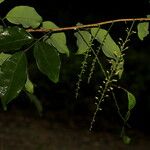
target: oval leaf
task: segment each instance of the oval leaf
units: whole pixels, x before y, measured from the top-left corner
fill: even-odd
[[[41,24],[42,20],[42,18],[36,11],[33,7],[25,6],[17,6],[15,7],[9,11],[7,15],[6,14],[6,19],[10,22],[14,24],[15,24],[19,25],[20,23],[23,27],[27,28],[29,27],[36,28]]]
[[[46,75],[47,75],[49,79],[55,83],[58,82],[59,78],[60,66],[60,59],[58,53],[54,47],[44,42],[40,42],[36,43],[36,44],[34,48],[34,56],[36,60],[37,65],[40,71]]]
[[[4,0],[0,0],[0,3],[4,2]]]
[[[6,105],[18,95],[24,86],[26,81],[27,73],[27,62],[25,54],[22,52],[18,52],[14,54],[3,63],[1,67],[0,74],[0,96],[5,110],[6,106]]]
[[[53,33],[46,41],[47,43],[54,46],[58,51],[58,52],[67,54],[68,57],[69,55],[69,50],[66,44],[66,36],[64,32],[59,32],[61,33]],[[50,21],[46,21],[44,23],[43,21],[42,27],[45,29],[47,29],[60,28],[52,22]]]
[[[131,142],[131,138],[129,136],[125,135],[122,137],[124,144],[130,144]]]
[[[31,81],[27,75],[27,80],[25,84],[25,90],[30,93],[33,94],[34,92],[34,86],[32,82]]]
[[[144,39],[149,33],[149,22],[142,22],[144,23],[140,23],[137,25],[138,35],[138,36],[140,40],[144,40]]]
[[[13,27],[5,29],[0,33],[0,52],[14,52],[14,50],[18,50],[19,49],[23,46],[32,42],[33,40],[33,39],[32,35],[24,30],[24,29],[16,27]]]
[[[119,47],[114,41],[109,34],[107,30],[96,28],[92,28],[91,31],[92,34],[95,39],[102,44],[102,48],[103,52],[107,57],[111,58],[116,59],[121,56],[120,48]],[[96,34],[96,38],[95,36]]]
[[[136,104],[136,100],[134,95],[131,93],[127,91],[128,101],[128,110],[130,110],[134,108]]]
[[[78,47],[77,54],[82,54],[86,52],[89,48],[88,44],[90,43],[91,38],[91,34],[87,31],[80,31],[78,32],[77,32],[74,34],[77,39],[77,45]]]

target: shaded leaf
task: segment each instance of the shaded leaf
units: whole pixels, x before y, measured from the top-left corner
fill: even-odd
[[[0,52],[14,52],[14,50],[18,50],[19,49],[23,46],[32,42],[33,40],[33,39],[32,35],[24,30],[24,29],[16,27],[9,27],[11,28],[4,29],[0,34]]]
[[[77,45],[78,47],[77,54],[82,54],[86,52],[89,48],[88,44],[90,43],[91,38],[91,34],[87,31],[79,31],[74,34],[77,39]]]
[[[149,33],[149,22],[142,22],[144,23],[140,23],[137,25],[138,35],[138,36],[140,40],[144,40],[144,39]]]
[[[0,53],[0,67],[4,62],[4,61],[8,59],[8,58],[12,56],[9,54]]]
[[[47,43],[54,46],[58,51],[58,52],[67,54],[68,57],[69,55],[69,50],[66,44],[66,36],[64,32],[61,32],[57,33],[53,33],[46,41]],[[42,27],[45,29],[47,29],[60,28],[52,22],[50,21],[46,21],[44,23],[43,21]]]
[[[125,135],[122,137],[124,144],[130,144],[131,142],[131,138],[129,136]]]
[[[30,99],[33,104],[34,104],[40,115],[42,115],[43,109],[43,107],[41,103],[38,98],[34,95],[30,93],[26,93]]]
[[[59,54],[58,53],[54,47],[44,42],[40,42],[36,43],[36,44],[34,48],[34,56],[36,60],[37,65],[40,71],[46,75],[47,75],[49,79],[55,83],[58,82],[59,78],[60,66],[61,63],[60,62]]]
[[[7,13],[6,18],[8,21],[14,24],[20,25],[18,24],[21,24],[24,28],[33,27],[31,28],[36,28],[41,24],[42,20],[42,18],[36,11],[33,7],[25,6],[16,6]]]
[[[130,110],[134,108],[136,104],[136,100],[134,95],[131,93],[127,91],[128,99],[128,110]]]
[[[34,86],[32,82],[31,81],[27,75],[27,79],[25,85],[25,90],[31,94],[35,93],[34,92]]]
[[[0,0],[0,3],[4,2],[4,0]]]
[[[107,30],[96,28],[92,28],[91,31],[92,34],[95,38],[99,42],[102,44],[102,48],[103,52],[107,57],[115,59],[119,58],[121,55],[120,49],[118,45],[117,45],[109,34]],[[98,33],[96,32],[98,31]],[[94,36],[96,35],[96,37]],[[96,34],[97,33],[97,36]]]
[[[20,92],[24,86],[26,81],[27,73],[27,62],[25,54],[22,52],[18,52],[14,54],[3,63],[1,67],[0,74],[0,95],[1,99],[4,109],[6,109],[6,105],[16,97]]]

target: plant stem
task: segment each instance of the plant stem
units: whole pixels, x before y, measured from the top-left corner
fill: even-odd
[[[130,36],[132,32],[133,26],[135,22],[136,21],[133,21],[129,30],[128,32],[127,30],[127,36],[120,49],[122,50],[120,51],[124,51],[125,45],[127,43]]]
[[[49,32],[45,34],[34,42],[33,41],[33,45],[32,43],[29,47],[24,50],[24,52],[26,52],[31,49],[34,45],[40,41],[45,37],[51,33],[50,30]]]
[[[102,46],[103,46],[108,35],[113,25],[113,23],[112,23],[109,28],[106,35],[105,36],[101,44],[98,48],[96,52],[93,50],[93,55],[94,53],[95,59],[94,57],[91,67],[92,65],[88,79],[88,82],[89,84],[94,70],[95,68],[96,61],[97,61],[106,79],[107,77],[107,75],[98,57],[99,53],[102,48]],[[97,33],[95,36],[96,38]]]
[[[98,99],[98,104],[97,102],[96,106],[97,104],[96,109],[92,118],[91,125],[90,124],[90,129],[89,130],[91,131],[93,127],[93,123],[94,124],[97,113],[100,109],[100,105],[105,95],[105,94],[109,88],[109,84],[111,83],[111,80],[114,74],[115,69],[112,69],[111,72],[106,81],[104,89],[99,100]],[[117,65],[116,64],[114,68],[116,68]]]
[[[81,37],[86,44],[92,52],[94,54],[95,58],[97,61],[97,62],[99,65],[105,77],[107,77],[107,75],[104,68],[103,67],[103,66],[100,61],[97,54],[95,52],[92,47],[93,46],[88,44],[90,43],[87,43],[87,42],[84,38],[80,32],[78,32]],[[99,31],[100,28],[100,26],[98,30],[92,39],[91,42],[91,44],[97,35]]]
[[[25,31],[30,32],[50,32],[48,31],[55,32],[61,32],[70,30],[74,30],[88,28],[98,27],[103,25],[110,24],[118,22],[126,22],[141,21],[150,21],[150,18],[127,18],[125,19],[118,19],[106,21],[101,22],[92,24],[82,25],[67,27],[57,28],[43,29],[44,28],[36,29],[28,29]]]

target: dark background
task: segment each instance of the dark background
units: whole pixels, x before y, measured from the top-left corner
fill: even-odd
[[[130,0],[118,1],[108,1],[110,0],[102,1],[65,1],[31,0],[8,0],[0,5],[0,16],[4,17],[9,10],[15,6],[20,5],[28,5],[34,7],[37,11],[43,18],[43,20],[49,20],[54,22],[61,27],[72,26],[79,22],[84,24],[89,23],[94,23],[112,19],[125,18],[144,17],[148,14],[150,14],[150,5],[148,0],[142,0],[134,1]],[[59,111],[66,111],[70,115],[81,115],[91,118],[93,111],[93,105],[94,105],[91,101],[95,94],[95,90],[97,87],[98,81],[97,79],[98,75],[96,75],[91,85],[87,85],[83,83],[79,100],[77,101],[75,100],[74,95],[75,84],[77,80],[77,75],[80,70],[80,63],[83,57],[77,56],[73,56],[70,58],[66,58],[62,56],[62,67],[60,81],[59,83],[55,85],[49,81],[38,72],[38,73],[31,67],[32,72],[30,73],[33,81],[37,84],[36,90],[38,98],[42,101],[46,114],[48,110]],[[125,68],[125,72],[122,79],[121,84],[132,92],[137,98],[137,104],[134,110],[130,120],[132,126],[141,130],[148,133],[150,131],[149,127],[150,103],[149,89],[150,77],[150,62],[149,55],[150,57],[149,49],[150,51],[149,36],[142,42],[137,38],[135,36],[127,53]],[[99,116],[107,120],[113,121],[117,121],[118,119],[115,109],[113,104],[105,102],[107,103],[104,106],[104,111]],[[30,104],[25,102],[23,98],[23,101],[19,102],[17,101],[13,104],[19,103],[19,106],[25,108],[25,109],[29,108]],[[120,31],[118,31],[121,27],[116,30],[113,36],[119,36]],[[120,105],[123,106],[127,104],[122,101],[121,100]],[[74,50],[75,49],[73,45],[69,47]],[[124,96],[119,95],[122,100]],[[114,113],[114,117],[112,117]]]
[[[63,25],[68,24],[72,25],[75,24],[80,21],[83,22],[93,23],[93,22],[106,20],[114,18],[138,17],[143,17],[148,14],[149,14],[150,6],[148,0],[137,0],[139,1],[131,0],[126,0],[120,1],[116,0],[112,1],[108,0],[103,1],[99,0],[89,1],[61,1],[33,0],[14,0],[16,1],[10,0],[6,0],[5,2],[1,4],[0,9],[1,16],[8,12],[10,9],[17,5],[26,5],[33,6],[45,20],[49,20],[58,22]]]

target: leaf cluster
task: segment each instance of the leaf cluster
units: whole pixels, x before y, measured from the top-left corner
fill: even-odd
[[[1,19],[0,32],[0,97],[4,110],[7,110],[7,105],[19,95],[23,90],[35,105],[40,114],[42,113],[42,106],[40,102],[34,94],[34,85],[30,79],[28,68],[28,59],[26,53],[28,51],[32,52],[37,66],[40,72],[44,74],[50,80],[54,83],[59,82],[61,63],[60,55],[64,54],[68,57],[70,56],[70,52],[67,45],[67,40],[64,30],[59,30],[58,32],[54,32],[54,29],[59,29],[59,27],[54,23],[50,21],[44,21],[34,8],[29,6],[16,6],[9,11],[3,19]],[[90,131],[92,128],[98,111],[102,109],[101,104],[110,94],[116,105],[119,114],[125,125],[126,125],[130,115],[131,110],[135,107],[136,100],[133,94],[127,90],[117,85],[118,80],[122,78],[124,67],[125,59],[124,61],[125,50],[128,49],[127,44],[130,40],[130,36],[134,33],[133,29],[134,23],[134,19],[130,27],[130,28],[126,30],[126,36],[124,39],[120,38],[118,44],[110,34],[110,30],[112,30],[113,22],[108,30],[105,29],[100,26],[81,29],[77,28],[76,30],[74,27],[74,35],[76,38],[76,43],[78,48],[75,55],[83,55],[84,57],[81,68],[81,71],[79,75],[79,79],[76,85],[76,98],[79,94],[80,84],[83,76],[87,69],[90,69],[90,71],[88,79],[88,83],[90,83],[93,74],[95,70],[95,65],[98,64],[99,68],[103,74],[103,82],[99,86],[98,93],[95,97],[96,110],[95,111],[91,122]],[[120,88],[126,92],[128,101],[128,109],[125,117],[120,113],[118,104],[113,90],[115,88]],[[141,22],[137,24],[137,34],[140,40],[144,40],[144,39],[149,33],[149,22]],[[31,29],[36,31],[36,29],[49,31],[45,33],[38,39],[31,34],[27,29]],[[109,65],[106,69],[101,61],[100,51],[103,53]],[[88,59],[92,56],[92,61],[88,68]],[[93,45],[96,40],[99,46]],[[6,20],[11,24],[9,27],[6,23]],[[5,0],[1,0],[0,3],[1,3]],[[123,135],[125,140],[126,135]]]
[[[34,85],[30,79],[28,71],[28,60],[26,54],[27,51],[32,50],[34,55],[35,61],[40,71],[49,78],[52,82],[57,83],[59,80],[59,75],[61,63],[59,53],[65,54],[69,57],[69,52],[68,48],[66,44],[66,37],[64,32],[51,34],[51,31],[45,34],[38,39],[28,32],[27,33],[26,29],[31,28],[35,29],[36,28],[46,29],[49,28],[60,28],[52,22],[48,21],[43,21],[42,17],[38,14],[34,8],[29,6],[16,6],[7,13],[5,17],[1,20],[2,22],[0,30],[0,97],[5,111],[7,108],[7,104],[17,97],[21,91],[25,91],[32,102],[34,102],[38,110],[40,110],[40,114],[42,109],[38,108],[42,106],[34,94]],[[6,26],[5,20],[9,21],[13,26]]]

